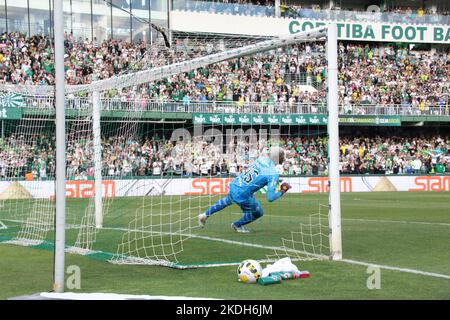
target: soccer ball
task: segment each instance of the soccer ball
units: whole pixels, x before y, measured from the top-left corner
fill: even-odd
[[[247,283],[256,283],[256,281],[260,278],[262,274],[262,270],[261,265],[257,261],[249,259],[247,259],[240,263],[237,270],[238,279],[240,282]]]

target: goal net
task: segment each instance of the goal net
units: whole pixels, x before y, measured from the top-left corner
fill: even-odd
[[[326,27],[282,38],[265,39],[211,35],[173,33],[173,45],[169,48],[157,45],[137,54],[130,69],[140,70],[81,85],[66,85],[66,242],[67,252],[81,254],[118,264],[164,265],[181,268],[235,264],[246,258],[269,261],[287,256],[295,260],[324,259],[333,255],[333,241],[330,235],[329,166],[329,143],[327,89],[328,65]],[[53,104],[53,87],[0,85],[3,106],[11,94],[21,100],[20,117],[4,123],[0,159],[0,242],[32,246],[51,246],[53,240],[55,205],[55,114]],[[276,201],[268,202],[267,186],[255,193],[252,199],[260,209],[254,221],[248,224],[249,233],[238,233],[230,225],[243,217],[242,207],[235,202],[208,218],[203,228],[199,226],[199,216],[219,200],[228,197],[230,183],[238,176],[250,171],[254,162],[274,146],[284,149],[285,160],[276,166],[280,181],[289,183],[293,188]]]

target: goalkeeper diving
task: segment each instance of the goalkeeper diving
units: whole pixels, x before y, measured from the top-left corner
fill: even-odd
[[[284,162],[284,150],[279,147],[271,147],[269,151],[254,161],[247,170],[232,180],[229,186],[229,192],[228,196],[219,200],[206,211],[198,216],[199,225],[203,228],[207,220],[214,214],[233,204],[237,204],[241,209],[244,215],[239,219],[231,224],[232,229],[240,233],[247,233],[250,231],[244,226],[262,217],[264,212],[260,204],[255,198],[253,194],[267,185],[267,200],[271,202],[275,201],[283,196],[292,187],[286,182],[281,183],[279,191],[276,190],[279,183],[279,175],[276,169],[276,165]]]

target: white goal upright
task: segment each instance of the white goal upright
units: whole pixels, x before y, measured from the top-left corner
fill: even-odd
[[[327,49],[328,59],[328,77],[327,81],[328,89],[328,95],[327,99],[328,109],[329,151],[329,173],[330,195],[330,211],[329,215],[330,223],[330,231],[331,235],[330,240],[330,255],[333,260],[338,260],[342,259],[342,248],[341,213],[340,190],[339,157],[339,106],[338,102],[339,98],[338,93],[338,63],[337,54],[338,50],[337,43],[337,28],[335,24],[328,25]]]
[[[88,255],[104,255],[108,261],[119,264],[142,264],[178,267],[211,266],[234,264],[253,250],[261,251],[259,259],[289,256],[295,259],[342,259],[339,164],[337,33],[336,25],[329,25],[292,35],[269,39],[227,39],[221,35],[213,38],[186,36],[181,41],[187,47],[197,45],[196,50],[205,52],[195,57],[184,54],[173,63],[159,66],[152,50],[141,60],[148,67],[141,71],[94,82],[88,85],[64,86],[65,108],[61,106],[60,96],[56,101],[56,124],[66,123],[67,128],[58,126],[56,144],[57,161],[65,163],[63,171],[57,167],[53,178],[57,179],[56,202],[56,239],[49,232],[53,227],[52,216],[55,211],[54,198],[39,198],[37,190],[44,185],[44,181],[19,182],[21,188],[28,190],[31,200],[6,199],[1,209],[0,222],[22,221],[22,228],[11,241],[18,243],[32,239],[35,243],[56,240],[56,283],[62,283],[65,250]],[[169,87],[172,77],[189,79],[183,75],[193,71],[198,78],[203,71],[214,72],[227,69],[234,62],[239,70],[240,64],[265,63],[285,49],[296,53],[298,61],[305,55],[318,66],[322,63],[327,82],[319,90],[326,90],[326,112],[314,114],[316,105],[280,103],[282,110],[270,103],[251,103],[232,101],[228,104],[163,103],[146,100],[145,105],[120,101],[112,102],[104,97],[111,91],[148,89],[160,81]],[[238,218],[240,210],[237,206],[215,216],[203,231],[198,228],[197,216],[227,192],[227,185],[232,177],[219,174],[208,165],[212,158],[220,160],[216,167],[224,163],[231,169],[236,163],[242,170],[266,147],[281,142],[286,144],[306,139],[317,153],[327,149],[322,177],[328,185],[322,191],[329,194],[326,200],[320,195],[303,196],[307,177],[281,177],[293,184],[295,192],[277,202],[266,204],[262,194],[257,196],[265,209],[265,216],[255,223],[255,233],[245,238],[230,232],[229,222]],[[11,91],[29,96],[58,97],[59,91],[50,86],[23,86],[1,85],[0,91]],[[92,170],[89,180],[72,180],[74,166],[82,167],[72,153],[80,155]],[[66,204],[66,184],[79,187],[84,183],[89,184],[89,191],[74,191],[91,195],[88,200],[71,199]],[[148,112],[158,112],[161,116],[174,111],[192,115],[192,122],[148,118]],[[138,172],[141,165],[146,169],[150,163],[151,179],[138,179],[126,174],[128,169]],[[232,260],[221,261],[217,251],[227,247],[242,248],[231,254]],[[193,119],[197,114],[199,118],[209,115],[213,121],[202,125],[202,135],[195,135],[198,126]],[[198,166],[189,175],[177,174],[177,169],[188,164]],[[170,166],[174,167],[172,175],[158,175],[158,167]],[[27,125],[41,123],[36,120],[24,119],[21,131],[28,133]],[[292,123],[294,114],[303,119],[312,119],[310,124]],[[29,143],[44,130],[43,126],[35,133],[27,135]],[[131,164],[137,157],[146,158],[136,169]],[[318,48],[316,54],[304,49],[301,44]],[[168,57],[181,49],[174,48],[166,49]],[[323,122],[321,127],[314,122],[320,116]],[[114,194],[109,193],[109,185],[114,183]],[[119,173],[113,169],[119,165],[123,170]],[[60,77],[55,88],[62,88]],[[84,106],[70,108],[71,103]],[[204,68],[217,65],[213,71]],[[225,82],[230,75],[223,72]],[[109,118],[102,113],[110,110]],[[209,40],[213,48],[206,48]],[[291,214],[298,207],[298,215]],[[115,112],[122,114],[119,121]],[[207,261],[198,260],[203,255]],[[57,284],[56,291],[63,289]]]

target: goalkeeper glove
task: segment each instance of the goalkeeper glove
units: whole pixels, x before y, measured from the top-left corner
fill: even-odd
[[[293,187],[286,182],[283,182],[280,187],[280,192],[284,193],[283,194],[287,192],[288,190],[292,188]]]

